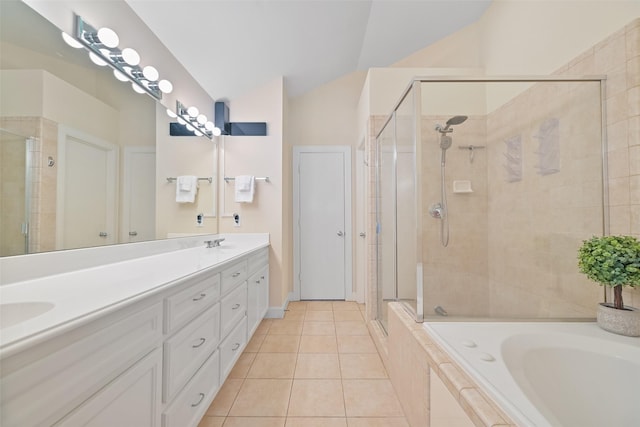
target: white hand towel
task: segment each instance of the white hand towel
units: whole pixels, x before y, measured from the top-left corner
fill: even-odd
[[[198,180],[196,176],[178,176],[176,184],[176,203],[194,203],[197,192],[198,186]]]
[[[253,198],[255,189],[255,176],[241,175],[243,176],[235,176],[235,201],[242,203],[249,203],[253,202]]]

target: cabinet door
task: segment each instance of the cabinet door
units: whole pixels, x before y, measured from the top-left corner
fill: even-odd
[[[248,279],[248,301],[247,310],[248,332],[248,337],[251,337],[260,323],[266,313],[268,306],[269,281],[268,272],[268,265],[263,267]]]
[[[160,349],[155,349],[114,380],[92,397],[69,414],[54,426],[73,427],[77,426],[100,427],[127,426],[146,427],[158,427],[160,423],[160,393],[161,371],[161,353]]]
[[[267,312],[269,307],[269,267],[267,264],[259,273],[258,296],[258,302],[257,306],[258,314],[258,324],[263,319]]]

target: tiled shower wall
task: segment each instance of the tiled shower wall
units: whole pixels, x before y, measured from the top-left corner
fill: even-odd
[[[0,122],[0,127],[18,135],[22,135],[26,138],[32,137],[36,139],[32,160],[32,189],[31,204],[29,253],[55,250],[55,246],[57,165],[48,166],[48,160],[50,156],[56,162],[57,156],[57,145],[58,129],[56,123],[40,117],[1,117]],[[25,203],[18,199],[17,203]],[[8,206],[3,205],[3,210]]]
[[[556,74],[574,75],[605,74],[607,78],[606,89],[606,99],[607,119],[606,126],[608,146],[608,166],[610,233],[615,235],[624,234],[640,238],[640,18],[636,18],[631,23],[591,48],[559,70]],[[640,307],[640,290],[626,290],[624,294],[625,304]]]

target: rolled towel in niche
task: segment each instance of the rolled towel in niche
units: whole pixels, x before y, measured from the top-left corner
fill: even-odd
[[[453,183],[453,193],[472,193],[473,191],[471,185],[471,181],[469,180],[454,180]]]

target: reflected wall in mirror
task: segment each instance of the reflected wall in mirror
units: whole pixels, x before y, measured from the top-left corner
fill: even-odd
[[[60,30],[20,1],[4,0],[0,3],[0,176],[2,181],[0,193],[0,257],[29,253],[155,239],[155,185],[156,103],[150,96],[133,93],[130,84],[117,81],[108,67],[99,68],[90,61],[84,49],[73,49],[62,41]]]

